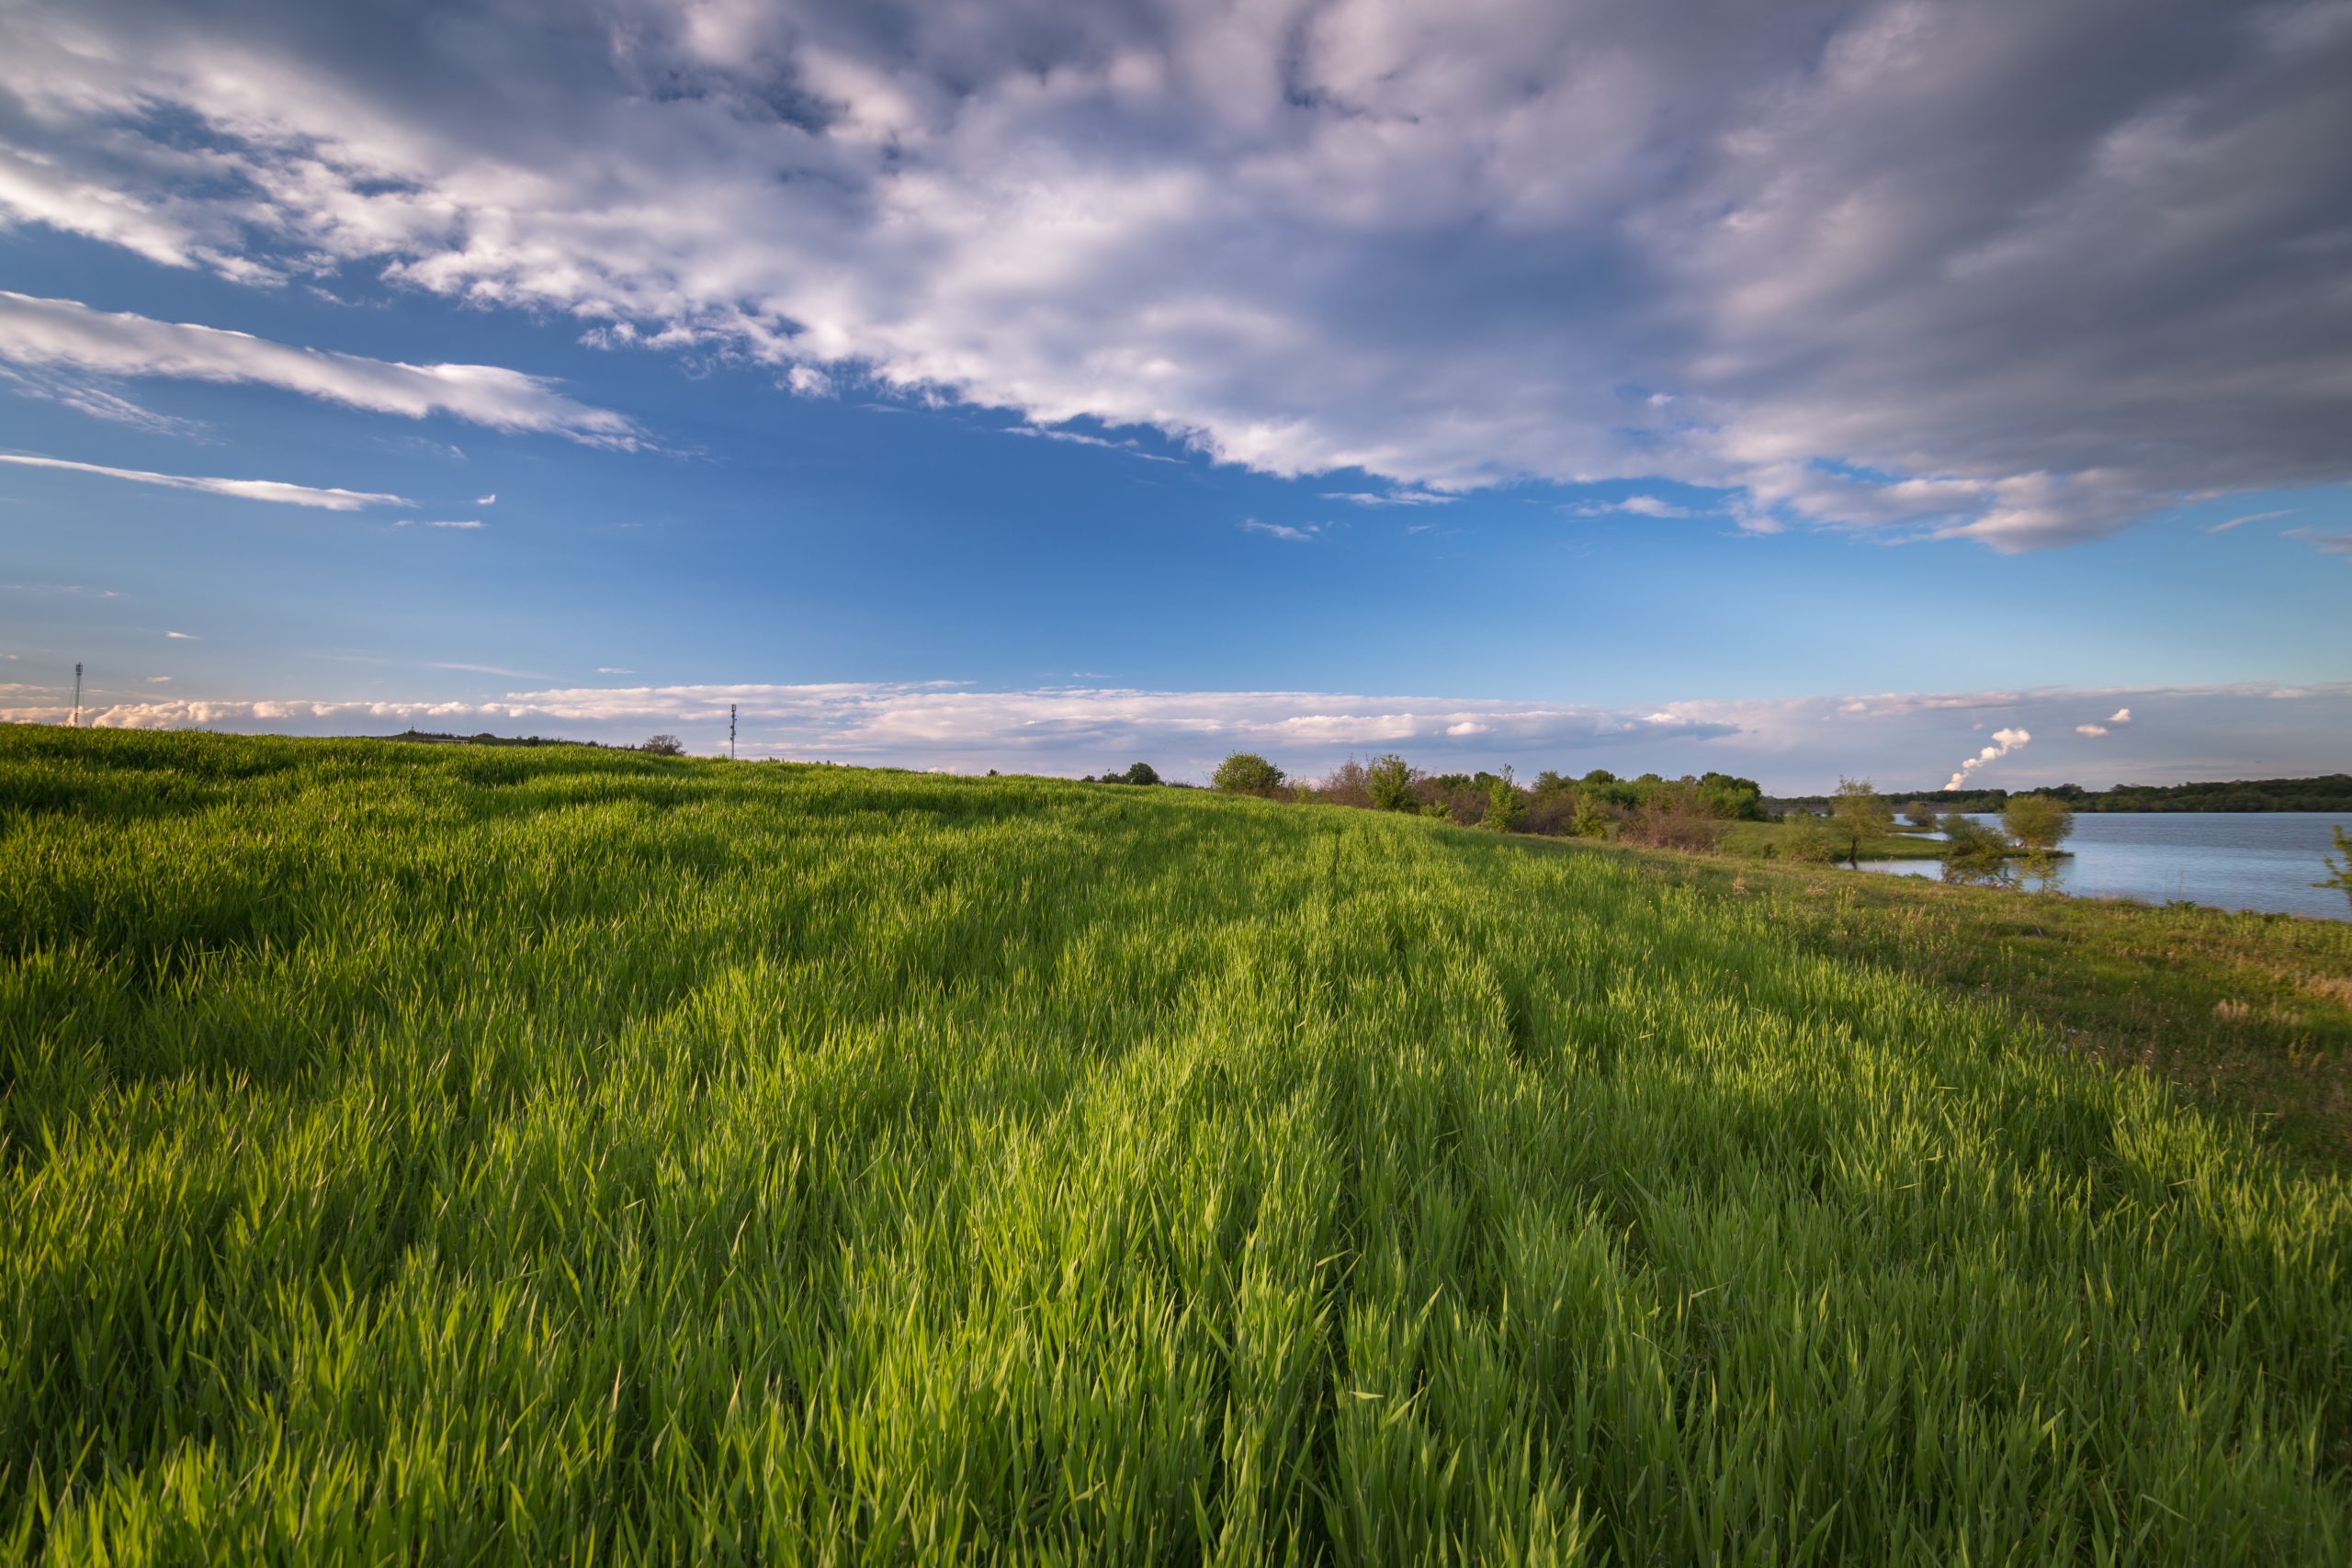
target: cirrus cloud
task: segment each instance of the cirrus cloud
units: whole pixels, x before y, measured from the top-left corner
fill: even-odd
[[[0,463],[91,474],[150,485],[345,513],[372,505],[411,506],[415,503],[394,494],[305,486],[284,481],[186,476],[117,468],[27,454],[0,454]]]
[[[0,291],[0,360],[107,377],[150,377],[272,386],[331,402],[411,418],[441,413],[501,431],[549,433],[594,446],[630,448],[642,445],[635,422],[610,411],[589,407],[560,394],[548,379],[493,366],[458,364],[413,365],[287,345],[242,333],[95,310],[80,302]],[[94,413],[129,423],[157,418],[117,397],[85,390],[64,399]]]

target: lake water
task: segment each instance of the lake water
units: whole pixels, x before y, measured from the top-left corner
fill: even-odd
[[[2079,813],[2065,848],[2073,852],[2048,881],[2028,877],[2027,885],[2081,896],[2130,897],[2154,904],[2181,900],[2219,908],[2352,920],[2352,901],[2340,890],[2309,886],[2326,874],[2332,827],[2341,823],[2352,831],[2352,813]],[[1929,861],[1862,862],[1863,869],[1898,874],[1939,876],[1940,863]],[[1977,819],[1998,829],[1998,817],[1980,816]]]

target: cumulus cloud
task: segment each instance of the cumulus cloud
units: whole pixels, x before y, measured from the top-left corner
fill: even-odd
[[[2110,716],[2108,721],[2110,725],[2119,726],[2128,724],[2132,721],[2132,714],[2129,706],[2120,708]]]
[[[31,455],[0,453],[0,463],[86,473],[156,486],[195,491],[250,500],[344,512],[373,505],[412,506],[415,503],[395,494],[304,486],[283,481],[183,476],[103,466]]]
[[[2090,723],[2086,723],[2075,726],[2075,733],[2087,737],[2094,738],[2104,737],[2111,733],[2107,726]]]
[[[1985,764],[2001,759],[2030,743],[2032,736],[2023,728],[2004,728],[1995,731],[1992,743],[1981,749],[1976,755],[1964,761],[1944,786],[1948,791],[1962,788],[1971,775]]]
[[[475,505],[482,507],[486,507],[495,504],[497,501],[497,496],[494,492],[482,495],[476,499]]]
[[[76,301],[0,291],[0,357],[20,364],[107,377],[153,377],[271,386],[345,405],[416,419],[439,413],[503,431],[548,432],[595,446],[634,447],[642,438],[634,422],[617,413],[583,405],[558,392],[548,379],[497,367],[462,364],[412,365],[296,347],[240,333],[94,310]]]
[[[1743,526],[1901,528],[2024,550],[2095,536],[2197,495],[2352,480],[2341,146],[2352,143],[2352,27],[2341,6],[2075,0],[2026,6],[1929,6],[1893,0],[1658,7],[1625,0],[1499,0],[1433,9],[1346,0],[1299,9],[1185,1],[1061,9],[829,0],[604,0],[586,14],[539,4],[318,7],[292,0],[24,0],[0,64],[0,219],[74,231],[159,261],[260,281],[356,265],[469,304],[568,314],[616,348],[740,357],[906,397],[960,396],[1046,425],[1150,426],[1213,456],[1283,475],[1348,470],[1432,494],[1520,479],[1672,481],[1724,489]]]

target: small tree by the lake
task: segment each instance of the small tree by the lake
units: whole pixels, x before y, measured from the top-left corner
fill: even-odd
[[[2333,827],[2332,835],[2335,855],[2323,857],[2330,874],[2326,878],[2312,886],[2321,888],[2335,888],[2345,892],[2348,899],[2352,899],[2352,835],[2348,835],[2345,827],[2339,824]]]
[[[2043,794],[2010,797],[2003,812],[2003,823],[2009,836],[2027,852],[2036,874],[2047,877],[2059,847],[2074,829],[2074,813],[2063,800]]]
[[[1841,776],[1830,807],[1830,828],[1833,838],[1849,864],[1858,865],[1860,850],[1866,840],[1892,833],[1894,825],[1893,810],[1867,779],[1850,779]]]
[[[1994,884],[2006,883],[2009,877],[2007,862],[2008,845],[2001,835],[1962,813],[1954,812],[1943,817],[1941,824],[1946,844],[1941,872],[1946,882]]]

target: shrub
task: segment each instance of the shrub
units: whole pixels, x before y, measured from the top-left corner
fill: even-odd
[[[1376,810],[1413,812],[1420,807],[1412,787],[1416,782],[1414,772],[1400,755],[1390,753],[1374,759],[1363,771],[1363,783],[1369,805]]]
[[[1809,818],[1799,824],[1787,837],[1784,849],[1788,859],[1803,863],[1826,864],[1834,861],[1838,852],[1838,841],[1827,824],[1817,818]]]
[[[646,754],[667,757],[677,757],[684,755],[684,748],[679,738],[672,734],[663,733],[654,735],[640,744],[639,750]]]
[[[1229,755],[1218,765],[1212,778],[1213,786],[1219,790],[1240,794],[1269,795],[1280,789],[1285,781],[1283,771],[1261,755],[1246,752],[1236,752]]]

